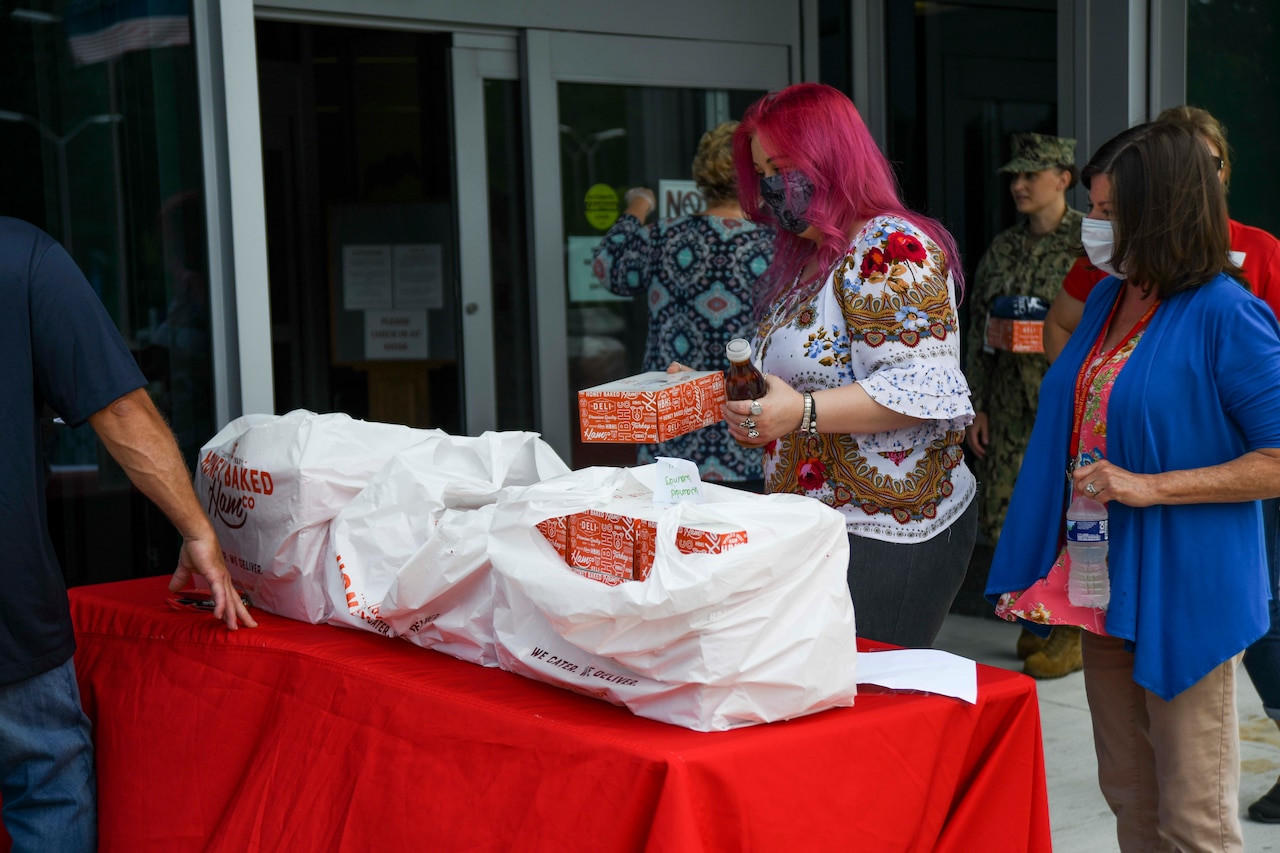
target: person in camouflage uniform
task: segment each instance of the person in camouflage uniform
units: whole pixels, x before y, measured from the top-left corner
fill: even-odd
[[[1036,415],[1039,387],[1049,364],[1042,352],[1018,352],[986,346],[986,330],[990,311],[1000,297],[1038,297],[1046,308],[1059,291],[1067,271],[1082,253],[1080,238],[1082,214],[1067,205],[1065,193],[1075,182],[1074,139],[1028,133],[1011,137],[1012,159],[998,170],[1012,175],[1010,188],[1018,212],[1027,218],[998,235],[980,260],[970,296],[970,325],[966,341],[966,375],[976,416],[965,437],[982,487],[979,494],[980,528],[992,546],[999,536]],[[1040,678],[1063,675],[1081,668],[1078,629],[1071,644],[1068,631],[1052,647],[1039,648],[1038,638],[1026,631],[1018,653],[1027,660],[1025,671]],[[1042,662],[1046,651],[1061,652]]]

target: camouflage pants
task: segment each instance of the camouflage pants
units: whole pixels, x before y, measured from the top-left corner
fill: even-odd
[[[989,441],[985,458],[974,460],[974,470],[982,486],[978,493],[980,530],[987,543],[994,546],[999,537],[1009,505],[1016,479],[1021,466],[1035,417],[1030,409],[1012,410],[1006,408],[988,413]]]

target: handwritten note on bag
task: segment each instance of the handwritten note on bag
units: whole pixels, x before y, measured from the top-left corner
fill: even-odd
[[[667,457],[656,457],[656,480],[653,491],[653,504],[703,503],[702,485],[697,466],[694,462],[686,459]]]

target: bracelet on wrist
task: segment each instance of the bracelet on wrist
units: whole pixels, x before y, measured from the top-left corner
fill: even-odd
[[[800,424],[799,431],[811,435],[816,435],[816,424],[814,402],[811,392],[803,392],[803,410],[802,419]]]

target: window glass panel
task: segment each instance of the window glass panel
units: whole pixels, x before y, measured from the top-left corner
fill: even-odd
[[[573,432],[572,468],[594,465],[633,465],[636,457],[635,445],[580,442],[576,391],[641,372],[648,324],[648,309],[645,297],[616,297],[580,278],[592,250],[617,216],[601,217],[595,205],[611,193],[620,213],[626,190],[637,185],[649,187],[660,196],[660,181],[692,181],[692,160],[702,134],[722,121],[741,118],[747,107],[765,93],[760,91],[728,91],[565,83],[559,85],[562,199],[568,271],[566,321]],[[594,186],[591,203],[586,198]]]
[[[523,122],[518,81],[488,80],[484,81],[486,147],[492,288],[494,359],[498,388],[496,395],[498,429],[506,430],[533,430],[537,428],[534,400],[533,310],[527,261],[526,183],[521,133]]]
[[[66,247],[106,306],[149,379],[148,391],[171,424],[189,465],[214,430],[208,272],[198,99],[189,7],[184,0],[131,4],[92,0],[0,0],[0,137],[0,213],[25,219],[49,232]],[[166,572],[174,567],[179,539],[170,524],[132,487],[86,425],[73,431],[49,417],[46,427],[50,482],[48,494],[51,534],[69,582],[76,583]]]
[[[1276,50],[1280,32],[1280,4],[1225,2],[1221,0],[1192,0],[1188,3],[1187,40],[1187,102],[1210,111],[1225,127],[1233,161],[1229,200],[1232,218],[1280,236],[1280,210],[1275,203],[1275,183],[1266,174],[1280,156],[1280,112],[1274,108],[1280,100],[1280,51]]]

